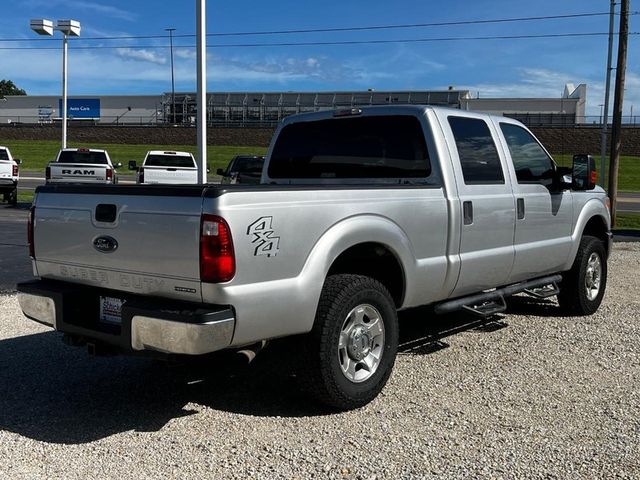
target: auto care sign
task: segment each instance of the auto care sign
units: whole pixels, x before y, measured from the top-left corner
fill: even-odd
[[[67,115],[69,119],[99,119],[101,115],[100,99],[96,98],[79,99],[76,98],[67,100]],[[62,100],[59,98],[59,111],[62,112]]]

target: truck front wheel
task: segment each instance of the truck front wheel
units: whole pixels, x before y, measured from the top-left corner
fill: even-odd
[[[307,388],[318,401],[341,410],[358,408],[372,401],[384,387],[392,371],[398,347],[398,329],[397,314],[394,303],[387,289],[378,281],[365,276],[348,274],[328,276],[323,288],[313,329],[308,338],[310,343],[305,351],[309,361],[304,365],[301,377]]]
[[[570,271],[564,273],[558,300],[561,308],[566,314],[583,316],[592,314],[599,308],[604,295],[607,279],[607,258],[603,242],[596,237],[585,235],[581,240],[576,258]]]

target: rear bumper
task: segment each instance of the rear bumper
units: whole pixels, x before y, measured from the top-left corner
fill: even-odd
[[[607,255],[608,257],[612,249],[613,241],[613,233],[610,231],[609,231],[605,234],[607,234],[607,242],[606,247],[607,251]]]
[[[63,282],[37,280],[18,284],[18,300],[25,316],[81,340],[114,346],[124,352],[159,352],[167,354],[202,355],[227,348],[231,343],[235,327],[235,315],[231,306],[205,305],[125,294],[120,292],[80,286]],[[124,300],[120,324],[102,323],[99,318],[100,296],[116,297]]]
[[[0,193],[9,193],[13,191],[17,188],[18,184],[18,182],[13,180],[0,179]]]

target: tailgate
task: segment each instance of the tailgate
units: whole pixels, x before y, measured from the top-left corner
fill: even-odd
[[[14,179],[13,178],[13,166],[12,162],[4,161],[0,161],[0,179],[4,179],[5,181]]]
[[[34,239],[37,272],[40,277],[62,280],[146,295],[153,295],[201,302],[199,260],[200,217],[202,206],[201,187],[192,187],[186,193],[173,187],[175,195],[170,191],[159,191],[160,187],[109,186],[99,187],[75,187],[76,193],[60,193],[62,186],[40,187],[37,192],[35,212]],[[94,194],[78,193],[94,190]],[[70,186],[65,189],[70,192],[74,187]]]
[[[158,167],[150,167],[144,166],[144,184],[193,184],[197,183],[197,168]]]
[[[49,165],[50,169],[50,181],[56,182],[57,181],[80,183],[85,182],[107,182],[106,176],[107,166],[103,164],[74,164],[52,163]]]

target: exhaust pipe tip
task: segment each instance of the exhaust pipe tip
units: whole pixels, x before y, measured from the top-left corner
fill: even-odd
[[[269,341],[264,340],[257,343],[246,347],[236,352],[238,357],[239,357],[248,365],[253,362],[257,355],[265,348]]]

